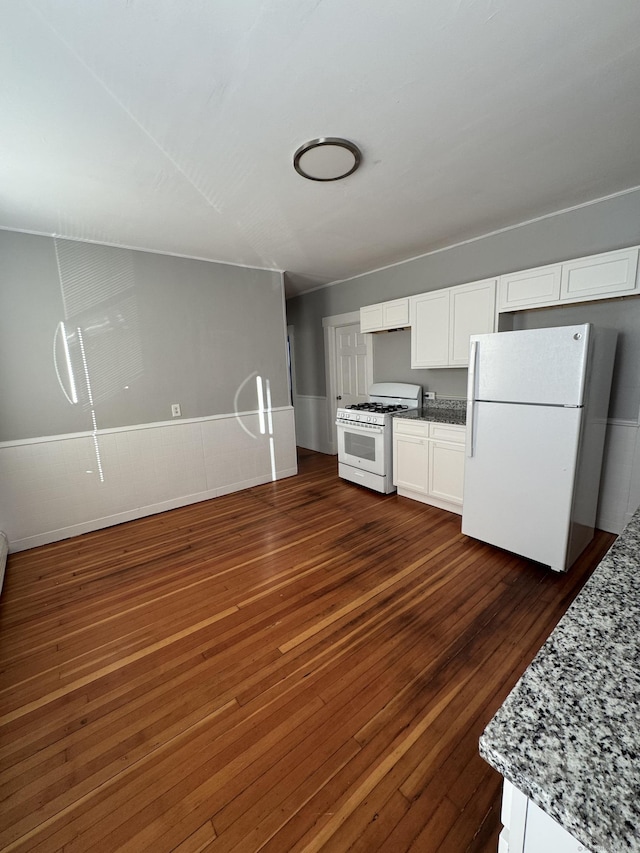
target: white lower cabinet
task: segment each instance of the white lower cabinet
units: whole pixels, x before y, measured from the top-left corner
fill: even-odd
[[[465,428],[461,426],[436,423],[420,420],[412,420],[395,418],[393,428],[393,480],[399,495],[410,498],[461,514],[464,473]]]
[[[552,853],[591,853],[588,849],[534,803],[522,792],[505,779],[503,786],[503,797],[501,819],[504,826],[499,838],[498,853]]]
[[[428,494],[429,446],[428,439],[400,434],[394,436],[393,467],[394,475],[393,480],[395,485],[400,489],[404,489],[424,495]]]
[[[456,444],[440,441],[429,441],[429,461],[428,494],[442,500],[458,504],[462,504],[462,485],[464,478],[464,469],[465,449],[464,444]]]

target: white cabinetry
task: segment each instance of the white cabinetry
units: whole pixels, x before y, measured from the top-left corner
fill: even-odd
[[[503,797],[501,818],[503,825],[499,840],[498,853],[573,853],[591,853],[588,849],[521,792],[505,779],[503,785]]]
[[[393,424],[393,461],[394,483],[397,487],[397,494],[461,514],[464,473],[465,427],[418,420],[395,418]]]
[[[366,333],[406,327],[409,323],[409,299],[407,297],[399,299],[361,307],[360,312],[360,324],[362,333]]]
[[[495,319],[496,279],[490,279],[435,291],[410,297],[411,353],[411,368],[468,367],[469,335],[493,332],[496,327]]]
[[[617,252],[607,253],[562,264],[562,274],[560,298],[563,302],[595,299],[628,294],[637,290],[636,285],[638,258],[638,248]]]
[[[521,308],[552,304],[559,301],[562,269],[560,264],[522,271],[501,276],[499,283],[499,292],[498,303],[500,311],[521,309]]]
[[[496,295],[497,279],[488,279],[482,281],[450,288],[450,303],[451,307],[449,335],[449,365],[467,367],[469,362],[469,340],[471,335],[489,333],[496,331]]]
[[[637,279],[638,259],[638,247],[614,252],[610,252],[529,270],[512,273],[500,277],[498,292],[498,310],[502,312],[587,301],[640,293],[640,284]]]
[[[424,436],[414,435],[407,435],[404,430],[398,433],[394,427],[394,450],[393,461],[394,483],[397,487],[424,495],[428,494],[429,451],[428,432],[428,424],[425,423]]]
[[[437,291],[410,297],[411,339],[411,368],[434,367],[447,367],[449,360],[449,328],[450,302],[448,289]]]

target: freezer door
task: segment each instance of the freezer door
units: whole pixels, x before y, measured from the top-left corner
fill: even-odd
[[[468,395],[469,399],[552,405],[578,406],[583,405],[591,325],[581,325],[497,333],[471,337],[471,358]]]
[[[462,520],[462,532],[475,538],[540,562],[560,571],[567,569],[567,555],[571,531],[572,500],[579,444],[582,409],[534,406],[480,402],[475,404],[473,423],[473,455],[465,460],[464,498]]]

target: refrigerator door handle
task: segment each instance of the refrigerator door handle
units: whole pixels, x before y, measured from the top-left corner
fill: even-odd
[[[467,398],[467,418],[466,422],[467,426],[466,439],[466,454],[470,459],[474,454],[474,448],[473,444],[474,438],[474,419],[476,388],[476,372],[477,352],[478,342],[474,340],[470,345],[470,353],[468,377]]]

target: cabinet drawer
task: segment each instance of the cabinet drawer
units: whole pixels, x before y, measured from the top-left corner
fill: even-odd
[[[394,435],[403,435],[416,436],[422,438],[429,438],[429,423],[421,420],[411,420],[400,418],[395,418],[393,424],[393,429]]]
[[[464,426],[450,424],[432,423],[430,425],[429,437],[434,439],[462,444],[465,444],[466,430]]]

